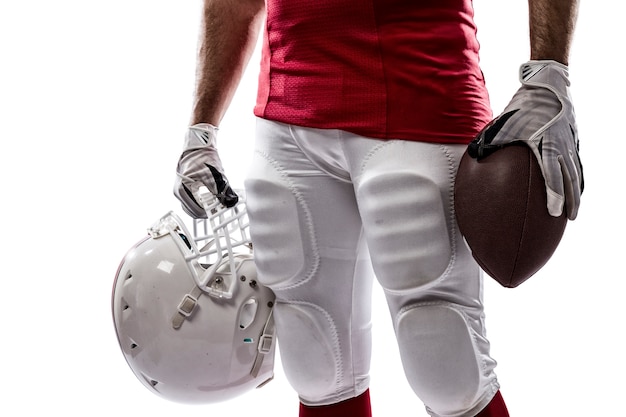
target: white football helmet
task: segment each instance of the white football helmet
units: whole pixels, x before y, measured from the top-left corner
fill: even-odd
[[[275,297],[271,291],[257,282],[248,228],[245,200],[242,194],[239,204],[231,208],[225,208],[209,192],[200,196],[209,218],[205,220],[193,220],[193,237],[177,215],[170,211],[150,228],[146,237],[130,249],[120,264],[115,278],[112,299],[114,325],[122,352],[135,375],[151,391],[169,400],[185,403],[209,403],[227,400],[268,382],[273,376],[275,342],[272,309]]]

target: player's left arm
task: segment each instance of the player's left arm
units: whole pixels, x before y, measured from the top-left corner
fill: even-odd
[[[569,55],[578,13],[579,0],[529,0],[530,60],[521,66],[519,75],[521,86],[501,115],[488,124],[470,145],[469,152],[471,156],[481,158],[512,142],[524,142],[532,149],[541,166],[546,185],[548,212],[554,216],[559,216],[566,210],[568,218],[572,220],[576,218],[584,185],[582,167],[578,152],[579,144],[575,115],[570,93],[569,68]]]
[[[579,0],[528,0],[529,12],[530,47],[530,60],[552,60],[565,65],[569,65],[569,56],[578,13]]]

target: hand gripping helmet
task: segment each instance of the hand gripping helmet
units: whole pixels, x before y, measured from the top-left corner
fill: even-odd
[[[273,377],[275,343],[272,310],[275,295],[257,282],[251,244],[247,233],[248,227],[244,198],[233,208],[225,208],[215,199],[205,196],[208,220],[193,220],[193,237],[179,217],[170,212],[148,229],[148,235],[129,250],[119,266],[113,287],[112,304],[114,326],[122,352],[135,375],[148,389],[166,399],[183,403],[211,403],[227,400],[263,385]]]

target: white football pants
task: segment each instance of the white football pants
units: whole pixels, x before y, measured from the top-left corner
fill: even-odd
[[[256,147],[251,168],[245,184],[255,258],[260,281],[276,293],[275,317],[281,358],[287,378],[304,404],[313,406],[332,404],[361,394],[368,388],[371,347],[371,288],[370,260],[358,254],[367,246],[376,278],[385,291],[407,380],[433,417],[472,417],[487,405],[499,388],[485,333],[482,299],[482,276],[459,232],[453,208],[453,182],[465,146],[397,140],[374,140],[338,130],[304,128],[258,119]]]

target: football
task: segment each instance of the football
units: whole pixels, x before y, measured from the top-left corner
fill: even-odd
[[[563,235],[567,222],[566,213],[558,217],[551,216],[547,211],[544,179],[538,162],[530,148],[522,143],[512,143],[479,160],[471,157],[467,152],[462,157],[456,177],[454,196],[455,211],[459,227],[476,260],[483,270],[503,286],[509,288],[517,287],[543,267],[554,253]]]

